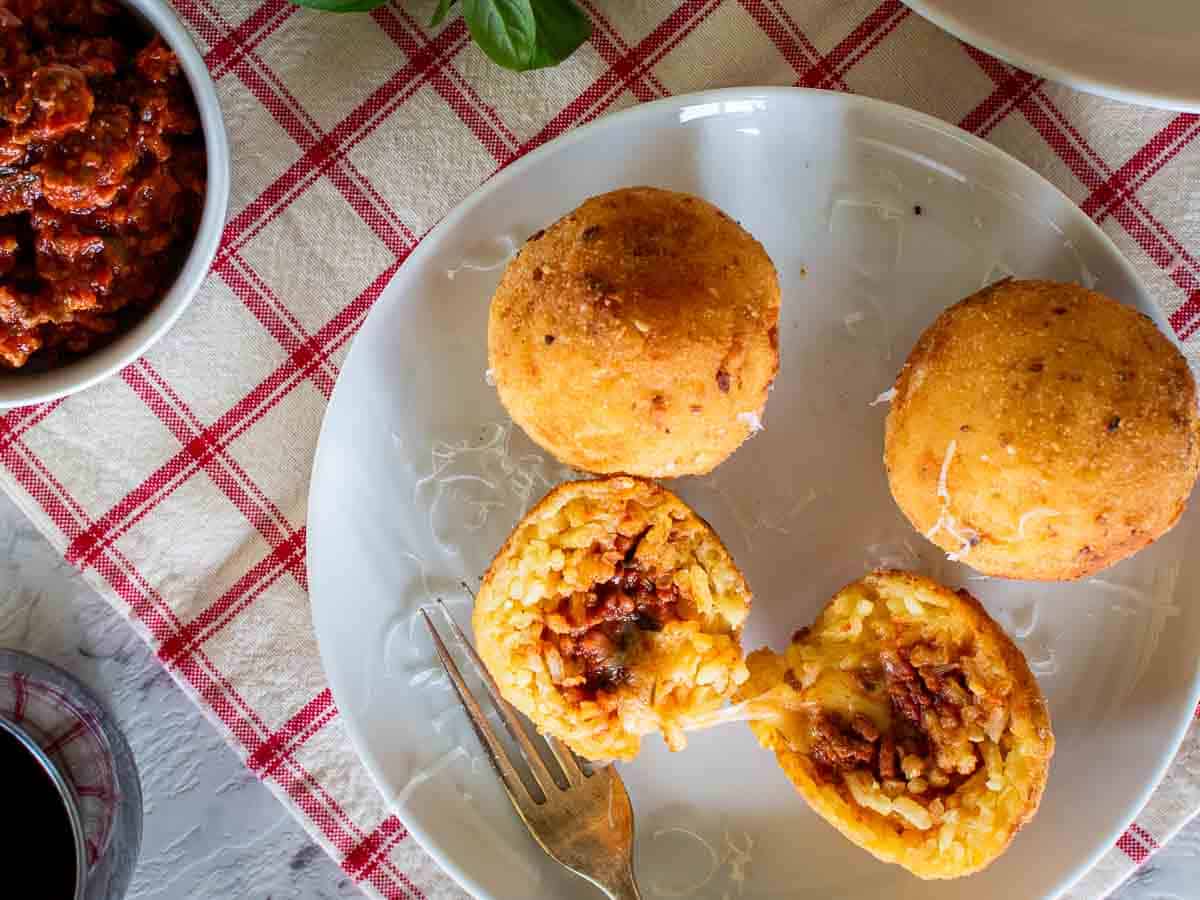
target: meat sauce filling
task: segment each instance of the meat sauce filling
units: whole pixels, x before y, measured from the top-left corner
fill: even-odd
[[[577,662],[583,666],[583,683],[566,686],[563,692],[574,701],[595,700],[599,692],[613,689],[628,679],[630,661],[644,633],[661,631],[667,624],[680,618],[677,608],[680,595],[670,575],[658,576],[640,566],[634,557],[638,539],[618,536],[614,545],[615,551],[622,554],[612,578],[562,600],[552,619],[558,628],[546,628],[542,638],[553,643],[564,660]]]
[[[897,650],[882,652],[880,670],[859,676],[869,694],[885,690],[892,709],[892,730],[883,733],[869,718],[859,713],[850,718],[831,712],[820,712],[812,726],[813,742],[809,752],[823,781],[839,781],[842,774],[856,770],[869,770],[888,794],[906,793],[927,801],[953,793],[981,764],[977,742],[982,739],[986,715],[966,685],[965,676],[957,665],[945,661],[914,667],[909,654],[930,658],[930,650],[920,647],[908,652]]]
[[[178,273],[196,233],[204,200],[206,163],[196,106],[175,56],[158,36],[151,36],[120,6],[108,0],[0,0],[0,369],[45,370],[98,347],[132,326],[164,293]]]

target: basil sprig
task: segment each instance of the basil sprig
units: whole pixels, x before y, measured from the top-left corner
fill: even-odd
[[[430,25],[437,26],[446,19],[457,1],[472,38],[490,59],[508,69],[523,71],[557,65],[570,56],[591,34],[592,23],[572,0],[443,0],[439,0]],[[295,0],[299,5],[332,12],[361,12],[375,8],[387,0]]]

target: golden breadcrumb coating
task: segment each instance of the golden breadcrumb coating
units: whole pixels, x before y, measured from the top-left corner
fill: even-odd
[[[1085,577],[1124,559],[1163,535],[1179,519],[1200,470],[1200,423],[1194,379],[1183,356],[1146,316],[1098,293],[1065,283],[1010,280],[992,286],[947,309],[920,338],[898,379],[886,427],[885,458],[892,494],[914,527],[957,558],[986,574],[1020,579],[1059,580]]]
[[[950,590],[926,578],[906,572],[878,571],[838,592],[810,628],[800,629],[783,657],[762,649],[747,658],[752,677],[736,694],[753,714],[751,727],[762,746],[775,752],[778,762],[809,805],[848,838],[883,861],[899,864],[922,879],[954,878],[980,870],[997,858],[1038,809],[1054,745],[1046,703],[1021,653],[970,593]]]
[[[673,751],[685,746],[684,729],[719,708],[736,687],[748,677],[738,639],[752,599],[745,580],[712,529],[672,493],[649,481],[625,475],[596,480],[569,482],[556,487],[523,518],[493,562],[476,597],[473,624],[477,649],[506,699],[533,721],[540,731],[563,740],[578,754],[591,760],[633,759],[644,735],[660,731]]]
[[[488,337],[489,362],[503,406],[530,437],[564,463],[591,472],[663,477],[707,473],[726,458],[758,427],[778,365],[779,284],[775,268],[760,243],[723,212],[699,197],[642,186],[596,196],[527,242],[506,270],[491,302]]]

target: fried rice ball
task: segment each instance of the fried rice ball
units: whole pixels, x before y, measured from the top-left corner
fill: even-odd
[[[489,365],[503,405],[529,436],[563,463],[591,472],[663,477],[708,473],[758,428],[778,362],[779,285],[776,270],[761,244],[718,208],[696,196],[639,186],[594,197],[542,232],[533,235],[509,265],[491,302],[488,337]]]
[[[1200,469],[1200,420],[1194,379],[1182,354],[1149,318],[1103,295],[1075,285],[1041,281],[1008,280],[987,288],[944,311],[919,339],[898,379],[886,426],[885,461],[892,495],[913,526],[957,559],[988,575],[1031,580],[1067,580],[1091,575],[1135,553],[1168,531],[1181,516]]]
[[[762,747],[774,751],[781,767],[810,806],[845,836],[877,857],[925,879],[953,878],[979,871],[998,858],[1039,807],[1054,743],[1045,701],[1020,651],[967,591],[955,592],[919,575],[898,571],[878,571],[838,592],[810,628],[798,630],[784,656],[760,649],[747,658],[752,677],[736,693],[754,711],[750,726]]]
[[[540,732],[558,737],[582,757],[597,761],[633,759],[644,735],[660,731],[672,751],[685,746],[684,730],[719,708],[748,674],[738,639],[752,599],[744,578],[712,529],[672,493],[647,480],[620,476],[561,484],[540,501],[518,525],[493,562],[476,597],[472,622],[478,651],[505,698],[534,722]]]

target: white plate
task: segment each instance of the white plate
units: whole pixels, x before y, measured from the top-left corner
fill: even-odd
[[[649,184],[699,193],[730,212],[766,245],[782,277],[781,373],[766,409],[766,427],[711,476],[671,484],[716,527],[756,591],[744,644],[783,646],[794,628],[808,623],[836,589],[879,564],[906,565],[974,591],[1021,643],[1049,698],[1059,745],[1041,812],[1002,859],[983,874],[956,883],[926,884],[868,857],[810,812],[742,723],[694,735],[685,753],[670,754],[656,737],[622,771],[636,808],[638,873],[646,898],[673,897],[714,871],[696,897],[1010,898],[1049,895],[1064,888],[1116,840],[1162,774],[1197,703],[1200,604],[1186,602],[1200,577],[1200,558],[1183,552],[1199,521],[1194,513],[1166,539],[1092,583],[1050,586],[975,580],[909,527],[889,497],[881,458],[885,407],[868,405],[890,384],[915,338],[942,308],[1006,272],[1088,282],[1163,319],[1112,244],[1066,197],[1002,152],[932,118],[866,98],[787,89],[734,89],[648,103],[573,132],[514,164],[485,185],[426,238],[378,301],[351,352],[326,415],[312,480],[308,525],[313,612],[326,672],[352,739],[376,783],[420,842],[470,891],[499,900],[595,898],[598,894],[550,864],[517,822],[434,661],[413,610],[438,595],[467,623],[469,601],[459,581],[475,584],[526,505],[566,474],[508,421],[485,377],[487,304],[511,246],[592,195],[618,186]]]
[[[1020,67],[1077,88],[1127,102],[1200,113],[1200,59],[1194,39],[1200,32],[1200,4],[1193,0],[971,0],[903,0],[918,13],[963,40]]]

